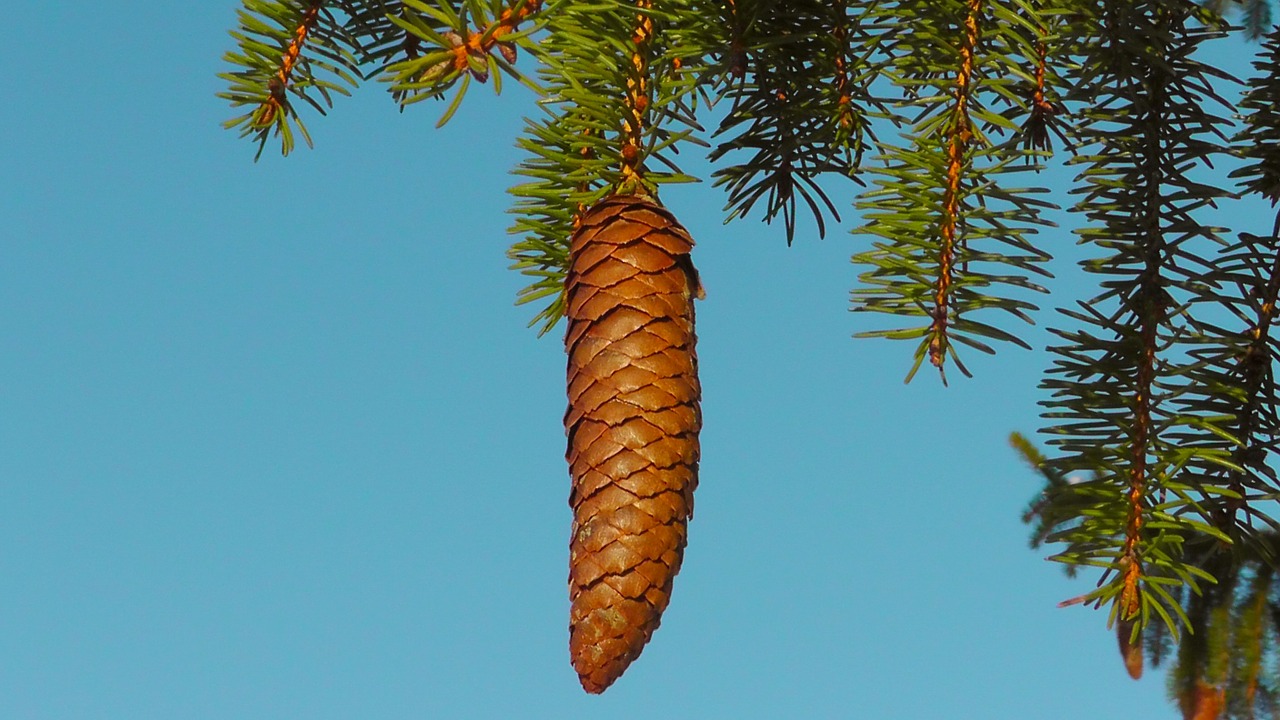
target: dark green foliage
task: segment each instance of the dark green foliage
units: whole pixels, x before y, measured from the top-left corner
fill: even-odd
[[[1156,328],[1157,371],[1147,388],[1152,407],[1143,513],[1157,522],[1146,525],[1139,542],[1145,581],[1172,614],[1185,614],[1187,633],[1159,622],[1145,625],[1145,647],[1155,665],[1177,648],[1170,693],[1187,715],[1225,701],[1220,718],[1273,717],[1276,704],[1280,601],[1272,579],[1276,561],[1277,523],[1271,505],[1280,495],[1272,459],[1280,429],[1272,367],[1280,352],[1271,327],[1280,290],[1280,238],[1242,233],[1232,242],[1196,222],[1191,213],[1223,197],[1224,191],[1190,181],[1187,168],[1222,151],[1224,122],[1206,108],[1227,79],[1190,59],[1189,52],[1168,44],[1153,55],[1157,72],[1138,70],[1145,83],[1122,115],[1133,129],[1116,133],[1116,120],[1098,130],[1102,146],[1142,135],[1142,122],[1155,108],[1134,112],[1133,103],[1162,99],[1160,108],[1184,119],[1157,122],[1162,172],[1130,167],[1122,182],[1102,184],[1130,158],[1141,163],[1141,147],[1093,154],[1094,172],[1085,175],[1095,187],[1081,207],[1087,214],[1108,206],[1098,196],[1110,198],[1117,212],[1096,215],[1103,231],[1094,234],[1116,253],[1089,269],[1106,275],[1103,295],[1073,314],[1082,323],[1110,332],[1110,341],[1097,331],[1059,334],[1072,342],[1055,350],[1061,357],[1045,383],[1059,392],[1049,406],[1065,456],[1047,461],[1027,447],[1022,450],[1046,474],[1046,491],[1027,519],[1038,521],[1032,539],[1064,539],[1071,544],[1062,556],[1073,570],[1080,562],[1118,552],[1124,534],[1123,497],[1134,462],[1135,396],[1144,322]],[[1245,191],[1277,200],[1276,143],[1280,122],[1274,99],[1280,98],[1280,33],[1268,37],[1243,101],[1242,128],[1230,143],[1248,163],[1233,173]],[[1151,54],[1154,39],[1200,43],[1220,30],[1185,22],[1112,45]],[[1159,207],[1144,214],[1124,211],[1138,204],[1143,178],[1160,177]],[[1142,58],[1094,54],[1105,72],[1141,67]],[[1113,10],[1099,19],[1132,28],[1137,19]],[[1115,578],[1092,595],[1102,601],[1117,594]],[[1126,107],[1089,95],[1093,107]],[[1150,91],[1154,80],[1170,89],[1163,96]],[[1143,257],[1144,248],[1159,249],[1155,263]],[[1087,122],[1079,129],[1085,139],[1094,131]],[[1109,313],[1089,307],[1110,302]],[[1181,17],[1191,18],[1195,9],[1184,6]],[[1144,236],[1139,220],[1152,218]],[[1063,483],[1070,472],[1082,481]],[[1093,123],[1108,119],[1094,110]]]
[[[1022,522],[1033,525],[1030,541],[1031,549],[1039,549],[1055,533],[1067,527],[1078,525],[1081,518],[1079,503],[1072,503],[1074,497],[1069,487],[1072,481],[1052,464],[1034,444],[1021,434],[1016,432],[1010,435],[1010,443],[1027,464],[1045,479],[1046,486],[1028,505],[1022,516]],[[1075,577],[1079,566],[1069,564],[1064,566],[1068,576]]]
[[[326,3],[309,0],[245,0],[245,8],[239,12],[240,28],[231,33],[238,43],[238,51],[228,52],[223,59],[242,69],[219,75],[230,83],[229,90],[219,94],[235,107],[248,107],[250,111],[223,123],[226,128],[240,128],[242,136],[252,137],[258,145],[258,157],[273,133],[281,138],[282,152],[287,155],[294,146],[295,129],[310,146],[312,140],[290,97],[304,101],[322,115],[332,104],[332,93],[347,95],[359,78],[358,60],[349,52],[354,40]]]
[[[332,93],[347,95],[360,81],[381,73],[398,103],[407,104],[458,87],[441,123],[452,116],[473,78],[486,83],[491,75],[499,91],[502,73],[524,80],[504,54],[537,46],[528,38],[532,25],[504,36],[508,50],[473,54],[465,68],[441,67],[442,61],[453,58],[453,49],[472,34],[498,29],[497,19],[504,10],[522,11],[531,4],[523,0],[510,5],[503,0],[470,0],[458,4],[401,0],[244,0],[239,29],[231,33],[238,47],[223,58],[240,69],[219,75],[230,83],[228,91],[218,94],[236,107],[249,107],[249,111],[224,123],[227,128],[238,128],[258,144],[258,156],[272,137],[278,137],[285,156],[294,149],[296,132],[311,146],[311,136],[290,98],[302,100],[322,115],[333,105]]]
[[[720,22],[729,29],[728,51],[721,54],[722,98],[732,103],[715,134],[723,139],[710,155],[712,162],[728,157],[739,161],[714,172],[715,184],[727,188],[729,220],[746,217],[761,199],[765,200],[764,220],[771,221],[781,213],[788,243],[795,238],[798,199],[803,200],[817,222],[820,236],[825,234],[825,214],[840,220],[839,210],[817,181],[826,174],[855,178],[870,131],[869,111],[882,107],[869,91],[881,68],[879,43],[888,24],[881,24],[873,12],[850,14],[850,3],[817,0],[785,3],[744,0],[726,5]]]
[[[1221,692],[1227,704],[1219,718],[1237,720],[1280,716],[1280,653],[1280,589],[1274,582],[1274,558],[1278,533],[1264,532],[1247,547],[1233,547],[1208,538],[1192,543],[1195,562],[1217,580],[1214,584],[1202,583],[1197,593],[1184,586],[1171,586],[1168,593],[1188,620],[1183,633],[1162,622],[1149,623],[1143,631],[1143,650],[1154,667],[1173,661],[1168,681],[1171,701],[1185,710],[1201,696]],[[1031,504],[1022,519],[1033,526],[1032,547],[1039,547],[1055,524],[1081,515],[1067,503],[1071,495],[1061,492],[1074,482],[1062,476],[1050,461],[1024,437],[1016,433],[1010,439],[1015,449],[1046,481],[1046,488]],[[1065,565],[1068,575],[1074,576],[1078,566]]]
[[[529,155],[514,172],[531,180],[510,190],[516,198],[514,232],[523,236],[509,251],[515,268],[536,280],[520,294],[520,303],[551,299],[534,319],[544,333],[556,325],[563,314],[563,283],[567,259],[567,242],[581,209],[623,184],[622,127],[629,113],[625,88],[633,78],[633,47],[618,39],[632,36],[640,16],[632,4],[616,2],[566,4],[547,19],[547,35],[536,52],[544,67],[538,73],[545,89],[538,116],[526,120],[526,128],[518,143]],[[717,39],[699,26],[681,26],[681,19],[705,14],[713,5],[697,0],[661,3],[661,8],[645,12],[654,24],[655,40],[644,48],[648,69],[648,106],[643,119],[643,143],[638,163],[644,170],[641,190],[654,194],[660,185],[695,181],[680,171],[674,157],[683,141],[695,141],[698,79],[712,70],[708,62],[708,45]]]
[[[1026,149],[1013,118],[1032,114],[1038,43],[1048,33],[1047,19],[1021,1],[940,0],[932,3],[885,3],[877,22],[888,24],[896,17],[901,26],[878,46],[886,58],[882,72],[900,95],[893,112],[898,124],[905,125],[901,145],[878,141],[878,155],[866,170],[874,187],[856,202],[865,224],[857,230],[874,238],[872,248],[855,256],[853,262],[870,267],[860,276],[865,286],[853,292],[854,310],[879,312],[916,319],[919,325],[867,332],[862,335],[917,340],[915,358],[908,381],[927,355],[940,371],[948,358],[968,375],[956,352],[957,343],[992,354],[991,340],[1027,344],[987,319],[994,309],[1029,323],[1034,306],[1017,291],[1045,292],[1030,276],[1049,274],[1039,266],[1051,256],[1030,242],[1037,226],[1048,225],[1039,212],[1052,205],[1034,196],[1045,190],[1007,186],[1008,179],[1036,168],[1036,151]],[[995,112],[996,102],[1013,108],[1011,112]],[[1060,13],[1064,7],[1041,8]]]
[[[1178,644],[1169,676],[1170,699],[1185,709],[1216,695],[1224,705],[1218,718],[1238,720],[1276,716],[1280,677],[1276,665],[1280,628],[1275,624],[1280,608],[1280,596],[1274,583],[1274,570],[1270,564],[1229,552],[1214,554],[1208,565],[1221,581],[1199,594],[1187,594],[1183,602],[1193,632],[1186,634]],[[1158,634],[1149,631],[1148,648],[1156,650],[1157,663],[1167,655],[1173,644],[1168,633]],[[1276,536],[1270,533],[1269,541],[1274,542]]]
[[[1193,500],[1195,490],[1216,497],[1221,490],[1194,482],[1186,467],[1230,466],[1230,452],[1214,444],[1224,418],[1183,401],[1193,364],[1182,344],[1195,340],[1189,300],[1205,292],[1205,256],[1216,250],[1217,230],[1199,224],[1195,213],[1228,193],[1195,181],[1192,173],[1224,153],[1223,119],[1213,109],[1229,109],[1209,88],[1225,78],[1193,58],[1194,48],[1224,31],[1195,23],[1198,7],[1184,0],[1159,0],[1155,2],[1105,2],[1093,18],[1098,45],[1088,49],[1076,75],[1074,100],[1082,106],[1076,129],[1083,147],[1075,162],[1085,165],[1078,208],[1091,222],[1078,234],[1107,254],[1084,263],[1086,271],[1100,275],[1101,294],[1064,313],[1078,324],[1076,329],[1054,331],[1064,343],[1049,349],[1057,356],[1042,386],[1052,394],[1045,403],[1051,443],[1063,453],[1051,462],[1060,473],[1096,473],[1071,487],[1068,503],[1081,520],[1049,536],[1068,545],[1055,559],[1106,568],[1106,581],[1087,598],[1119,607],[1126,617],[1140,606],[1144,621],[1153,611],[1171,624],[1180,607],[1166,589],[1170,584],[1197,587],[1210,576],[1183,557],[1182,544],[1190,534],[1212,531],[1205,509]],[[1209,443],[1185,443],[1182,429],[1188,425]]]
[[[1210,173],[1219,162],[1239,162],[1240,191],[1280,201],[1280,29],[1270,33],[1243,102],[1228,102],[1237,81],[1204,62],[1197,50],[1232,33],[1226,19],[1241,19],[1245,36],[1261,37],[1270,26],[1270,4],[1257,0],[872,0],[868,2],[800,0],[243,0],[225,97],[241,114],[226,123],[262,147],[275,137],[288,154],[298,134],[311,143],[298,111],[304,103],[321,114],[359,82],[376,76],[403,108],[429,97],[444,100],[441,124],[453,116],[471,86],[517,79],[539,96],[518,143],[525,155],[515,172],[512,266],[530,278],[518,302],[539,304],[532,323],[546,333],[561,319],[568,240],[583,209],[610,192],[658,194],[671,185],[699,180],[681,171],[678,154],[706,146],[715,184],[726,190],[728,220],[781,218],[788,244],[807,212],[821,235],[851,204],[859,214],[861,286],[853,291],[854,309],[890,315],[894,325],[861,334],[908,340],[916,347],[908,380],[927,359],[942,372],[964,346],[991,354],[1003,343],[1028,347],[1018,330],[1033,319],[1052,245],[1040,236],[1061,204],[1085,222],[1078,236],[1092,258],[1082,264],[1099,286],[1093,297],[1062,309],[1044,387],[1049,457],[1020,437],[1014,442],[1047,483],[1026,514],[1034,545],[1053,544],[1068,571],[1098,568],[1097,588],[1069,602],[1108,607],[1125,651],[1141,646],[1152,663],[1174,660],[1172,694],[1187,713],[1223,697],[1225,718],[1277,713],[1280,586],[1275,581],[1280,481],[1273,469],[1280,417],[1273,371],[1280,349],[1273,327],[1280,298],[1280,218],[1269,235],[1230,232],[1206,224],[1206,212],[1235,198]],[[1053,198],[1034,186],[1034,173],[1053,161],[1079,169],[1074,188]]]

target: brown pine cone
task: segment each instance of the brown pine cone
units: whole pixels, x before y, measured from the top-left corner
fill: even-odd
[[[570,552],[570,651],[573,664],[587,693],[602,693],[640,653],[659,623],[681,563],[699,463],[700,397],[695,346],[693,299],[703,293],[689,256],[694,240],[669,212],[641,196],[611,196],[587,210],[571,240],[571,258],[567,282],[568,409],[564,417],[568,443],[566,455],[573,483],[570,502],[574,515]]]

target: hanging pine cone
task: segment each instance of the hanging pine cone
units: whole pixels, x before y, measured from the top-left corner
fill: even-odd
[[[689,256],[694,240],[669,212],[642,196],[611,196],[587,210],[571,240],[571,259],[567,282],[568,409],[565,415],[574,519],[570,550],[570,653],[585,691],[602,693],[640,653],[659,623],[681,563],[699,463],[700,397],[695,346],[693,299],[703,293]]]

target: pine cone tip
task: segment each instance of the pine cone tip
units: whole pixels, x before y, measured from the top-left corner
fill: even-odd
[[[1120,652],[1129,676],[1136,681],[1142,678],[1144,667],[1144,660],[1140,634],[1136,639],[1133,638],[1134,620],[1121,620],[1117,625],[1117,638]]]

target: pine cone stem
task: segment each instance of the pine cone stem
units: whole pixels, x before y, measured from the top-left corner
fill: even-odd
[[[565,415],[568,462],[573,485],[570,501],[574,516],[570,550],[570,653],[585,691],[602,693],[640,653],[659,624],[681,564],[693,502],[699,457],[700,397],[695,346],[693,299],[702,292],[689,256],[694,241],[670,213],[643,196],[610,196],[587,210],[573,236],[567,286],[568,408]]]

